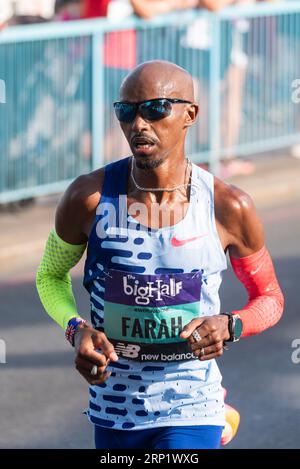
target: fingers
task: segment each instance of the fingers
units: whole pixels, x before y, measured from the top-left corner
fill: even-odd
[[[227,330],[227,323],[224,327],[223,317],[221,321],[219,315],[207,317],[196,318],[186,325],[180,335],[181,338],[187,339],[190,343],[190,347],[194,355],[202,361],[213,359],[223,355],[223,342],[226,338]],[[200,337],[199,340],[191,335],[195,330]]]
[[[76,353],[75,364],[76,368],[81,375],[92,385],[101,384],[112,374],[106,371],[106,369],[110,361],[115,361],[119,359],[115,352],[113,345],[109,342],[104,333],[103,333],[91,328],[85,328],[78,331],[78,337],[75,345],[77,354]],[[90,374],[94,366],[96,366],[96,374]],[[99,351],[94,349],[101,349]]]
[[[186,325],[180,335],[181,338],[189,339],[195,340],[192,338],[192,334],[196,329],[199,334],[201,338],[205,337],[209,334],[216,332],[217,328],[216,324],[212,321],[212,317],[203,317],[201,318],[196,318]]]
[[[104,354],[94,350],[89,347],[91,346],[84,346],[86,345],[82,342],[78,350],[77,357],[85,361],[91,365],[96,365],[100,367],[106,366],[107,362],[107,358]]]
[[[108,372],[100,373],[94,376],[93,377],[90,373],[82,372],[79,371],[80,373],[87,382],[91,385],[99,385],[106,381],[109,377],[111,374],[111,372]]]
[[[113,361],[117,361],[118,360],[118,356],[115,351],[114,346],[110,343],[105,334],[102,333],[97,331],[97,333],[92,334],[92,338],[95,348],[100,348],[102,352],[106,355],[107,358]]]
[[[105,334],[94,329],[90,327],[83,329],[77,331],[75,337],[75,347],[77,352],[80,356],[85,358],[91,361],[97,365],[102,366],[104,359],[109,359],[113,361],[117,361],[118,357],[114,350],[113,346],[108,340]],[[100,349],[102,353],[101,354],[95,349]]]
[[[97,368],[101,373],[105,372],[106,369],[109,363],[106,359],[104,363],[104,360],[101,365],[98,364],[88,360],[78,355],[75,360],[75,364],[78,370],[78,367],[81,371],[91,373],[92,368],[97,365]]]
[[[186,325],[180,334],[180,337],[184,339],[188,339],[191,335],[194,330],[199,329],[200,336],[202,337],[201,335],[199,326],[205,321],[205,317],[201,317],[203,318],[196,318]]]
[[[211,336],[211,337],[215,338],[215,342],[217,341],[215,337],[217,332],[217,328],[215,324],[212,321],[212,319],[205,319],[202,324],[198,327],[197,326],[197,331],[201,337],[203,340],[203,338],[207,338],[207,336]]]
[[[223,343],[222,339],[221,338],[217,332],[211,332],[204,337],[199,334],[202,337],[201,340],[197,341],[193,338],[191,341],[190,347],[193,351],[199,348],[206,348],[210,346],[220,342]],[[196,330],[199,331],[199,329]]]
[[[215,353],[207,355],[203,355],[203,356],[199,358],[201,362],[202,361],[205,361],[220,357],[223,353],[223,352],[221,353]]]
[[[110,360],[107,360],[103,366],[98,366],[94,364],[86,359],[82,358],[77,354],[75,361],[75,366],[78,372],[92,385],[99,384],[103,383],[111,374],[111,372],[107,372],[106,370]],[[93,368],[95,365],[97,370],[96,374],[92,373]]]
[[[192,336],[189,339],[190,343],[190,347],[194,355],[202,361],[208,360],[219,357],[223,354],[223,341],[217,329],[214,324],[210,324],[207,320],[207,323],[203,323],[201,326],[196,329],[197,333],[201,336],[201,340],[196,341]]]
[[[223,355],[223,342],[217,342],[217,343],[211,346],[207,347],[199,347],[193,351],[193,354],[197,357],[202,361],[208,360],[219,357]]]

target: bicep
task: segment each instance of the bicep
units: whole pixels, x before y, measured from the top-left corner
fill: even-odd
[[[84,201],[81,193],[80,182],[80,178],[79,178],[73,182],[62,196],[57,207],[55,217],[55,228],[56,232],[61,239],[71,244],[82,244],[87,242],[87,238],[83,231],[85,212]]]

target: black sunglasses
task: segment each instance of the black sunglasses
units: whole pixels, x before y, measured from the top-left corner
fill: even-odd
[[[121,122],[129,123],[133,122],[138,112],[139,112],[142,117],[147,120],[154,121],[164,118],[170,115],[172,110],[172,104],[183,103],[188,104],[192,104],[192,102],[184,100],[179,99],[165,98],[158,98],[135,103],[125,102],[119,101],[114,103],[114,107],[117,118]]]

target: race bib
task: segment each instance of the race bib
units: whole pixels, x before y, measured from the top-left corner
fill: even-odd
[[[202,284],[201,272],[148,275],[123,272],[115,270],[109,270],[106,274],[106,283],[104,301],[104,327],[105,333],[114,346],[117,354],[123,358],[140,361],[158,361],[165,362],[191,360],[196,358],[192,353],[186,340],[178,336],[186,324],[201,315],[200,310],[201,282]]]

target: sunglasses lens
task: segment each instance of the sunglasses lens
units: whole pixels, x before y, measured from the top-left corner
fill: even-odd
[[[162,100],[158,100],[148,101],[140,105],[140,111],[143,117],[148,120],[158,120],[163,118],[169,116],[171,112],[172,106],[170,102],[164,99],[160,99]]]
[[[114,104],[114,106],[115,112],[117,117],[120,122],[124,122],[129,123],[133,121],[136,115],[136,108],[134,104],[118,102]]]

